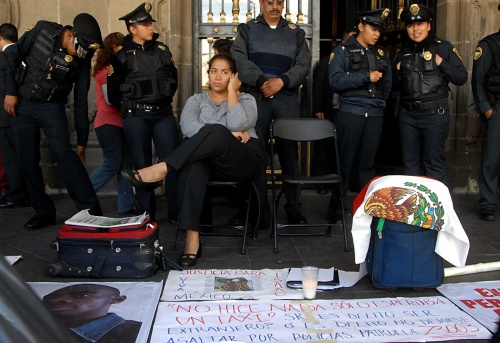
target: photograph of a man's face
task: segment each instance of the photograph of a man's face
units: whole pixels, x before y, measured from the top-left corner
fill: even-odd
[[[233,292],[250,291],[254,291],[252,279],[251,281],[243,277],[235,277],[231,278],[215,278],[214,292]]]

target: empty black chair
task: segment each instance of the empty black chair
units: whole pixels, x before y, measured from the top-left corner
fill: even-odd
[[[326,223],[293,224],[283,223],[278,223],[278,218],[277,213],[281,196],[283,195],[283,188],[277,193],[277,182],[293,184],[309,184],[313,185],[322,184],[330,184],[335,187],[338,187],[339,200],[342,211],[342,224],[344,239],[345,251],[349,251],[344,210],[344,199],[342,199],[342,193],[341,176],[338,174],[332,174],[316,176],[298,175],[285,175],[277,173],[274,159],[271,160],[272,197],[273,205],[272,203],[274,247],[274,252],[278,252],[278,236],[311,236],[322,235],[331,236],[331,229],[334,224],[331,220]],[[301,118],[294,118],[292,119],[277,119],[272,122],[270,129],[270,139],[282,139],[299,142],[310,142],[329,139],[333,139],[335,148],[336,169],[339,170],[339,164],[336,128],[331,121],[325,119]],[[320,233],[294,232],[280,233],[279,230],[286,227],[326,227],[325,231]],[[274,144],[271,144],[271,154],[274,155]]]

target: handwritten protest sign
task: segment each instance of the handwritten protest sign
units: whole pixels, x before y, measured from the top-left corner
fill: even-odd
[[[500,323],[500,281],[483,281],[480,282],[444,284],[436,289],[492,332],[496,332]]]
[[[162,281],[158,282],[73,282],[67,283],[45,282],[32,282],[28,283],[32,289],[41,299],[45,297],[52,297],[52,301],[60,304],[57,308],[49,306],[49,310],[58,318],[64,316],[66,320],[74,318],[80,321],[80,326],[70,326],[64,325],[87,341],[97,341],[106,343],[123,342],[130,342],[143,343],[147,342],[153,321],[154,314],[161,293]],[[114,296],[120,295],[110,304],[103,300],[108,293]],[[102,293],[100,286],[109,287],[115,291]],[[106,333],[116,328],[113,338],[107,338]],[[101,313],[109,305],[109,314],[103,317]],[[89,319],[86,323],[81,323],[81,318]],[[116,315],[113,319],[109,319],[110,313]],[[123,329],[118,332],[120,322]],[[121,338],[120,333],[128,336]],[[139,330],[131,329],[139,326]],[[81,315],[84,310],[85,316]],[[123,319],[127,322],[122,323]]]
[[[488,339],[492,336],[490,332],[444,297],[422,297],[420,298],[383,298],[379,299],[291,301],[279,300],[207,302],[160,302],[151,339],[151,343],[201,343],[226,341],[249,342],[302,342],[306,341],[397,342],[435,341],[469,339]]]
[[[286,283],[289,269],[237,270],[211,270],[196,270],[170,271],[164,289],[161,299],[163,301],[189,301],[206,300],[215,301],[245,299],[303,299],[302,290],[287,288]]]

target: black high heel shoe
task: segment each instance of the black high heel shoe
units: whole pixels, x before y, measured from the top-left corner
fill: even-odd
[[[179,259],[178,263],[181,267],[186,268],[190,268],[196,265],[198,258],[201,258],[202,254],[202,245],[201,240],[199,246],[198,250],[196,254],[188,253],[183,253]]]
[[[144,182],[141,177],[138,171],[130,170],[121,170],[121,175],[126,179],[135,187],[141,188],[147,190],[153,190],[161,186],[162,182],[162,180],[154,182]]]

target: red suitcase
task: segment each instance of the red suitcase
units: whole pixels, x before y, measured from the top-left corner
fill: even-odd
[[[168,264],[179,270],[180,267],[168,259],[159,243],[159,230],[156,222],[152,222],[147,219],[142,223],[138,225],[105,229],[64,224],[52,245],[58,252],[58,262],[48,265],[46,269],[47,274],[51,276],[67,276],[99,278],[104,277],[140,278],[154,275],[160,267],[166,271]]]

